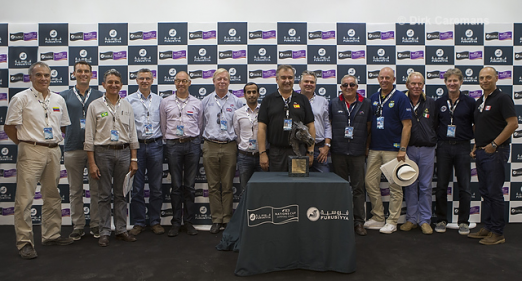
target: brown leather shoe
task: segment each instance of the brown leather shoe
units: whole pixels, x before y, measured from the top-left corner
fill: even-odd
[[[132,229],[129,231],[129,235],[130,234],[134,236],[138,235],[139,234],[145,230],[145,227],[143,226],[138,225],[134,225]]]
[[[151,229],[154,234],[159,235],[164,234],[165,232],[164,228],[159,224],[154,224],[156,225],[151,226]]]
[[[137,239],[132,235],[127,232],[126,232],[116,235],[116,240],[120,240],[128,242],[135,242]]]
[[[109,244],[109,236],[107,235],[103,235],[99,238],[98,242],[99,246],[103,247],[107,247]]]
[[[355,229],[355,233],[361,236],[365,236],[367,235],[367,231],[364,228],[362,224],[357,224],[354,229]]]

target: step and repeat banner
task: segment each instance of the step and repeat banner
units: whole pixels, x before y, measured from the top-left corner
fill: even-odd
[[[163,22],[159,23],[112,23],[74,24],[62,23],[0,24],[0,224],[13,224],[14,203],[16,188],[17,146],[9,140],[3,129],[8,104],[11,97],[30,86],[28,67],[36,61],[44,61],[51,66],[51,90],[59,92],[76,84],[72,66],[78,61],[86,61],[93,65],[92,86],[104,91],[101,85],[104,71],[115,68],[122,73],[124,86],[120,95],[125,96],[136,91],[138,87],[135,79],[137,71],[144,67],[151,69],[155,78],[153,91],[163,96],[175,93],[174,78],[179,71],[187,71],[192,80],[189,93],[201,99],[213,91],[212,75],[217,68],[227,68],[231,75],[230,89],[237,96],[243,96],[242,88],[246,82],[256,82],[260,87],[261,98],[277,89],[275,78],[277,65],[290,63],[298,74],[307,69],[317,74],[317,94],[332,99],[338,95],[341,78],[347,74],[357,76],[359,83],[359,92],[367,97],[379,89],[377,78],[380,69],[388,65],[395,70],[397,89],[406,90],[405,81],[409,72],[416,71],[426,74],[426,95],[436,98],[447,92],[442,75],[447,69],[457,67],[464,72],[463,92],[475,98],[483,94],[477,80],[480,69],[485,66],[494,66],[499,72],[498,88],[513,96],[520,124],[522,120],[522,23],[490,24],[415,24],[317,23],[295,22],[267,23],[223,22],[211,23]],[[512,152],[506,171],[506,181],[503,188],[506,218],[511,222],[522,222],[522,130],[517,130],[513,136]],[[211,225],[208,191],[204,169],[200,163],[196,181],[196,225]],[[67,173],[62,163],[59,190],[62,196],[62,215],[64,225],[71,224]],[[162,210],[162,224],[169,225],[172,214],[170,199],[170,176],[165,160],[163,178],[164,202]],[[481,222],[481,199],[478,189],[476,171],[472,163],[472,189],[471,222]],[[448,190],[450,221],[456,222],[458,211],[458,193],[454,189],[455,183],[450,183]],[[38,187],[32,209],[33,223],[41,223],[41,195]],[[84,191],[85,213],[89,217],[90,197],[86,170]],[[382,177],[381,192],[385,202],[389,201],[388,183]],[[239,181],[236,176],[234,200],[238,202]],[[297,74],[294,89],[298,90],[299,78]],[[404,221],[405,208],[400,220]]]

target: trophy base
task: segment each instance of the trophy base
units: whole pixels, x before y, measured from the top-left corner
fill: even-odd
[[[291,177],[308,177],[309,175],[309,157],[307,156],[289,156],[288,162],[289,168],[288,176]]]

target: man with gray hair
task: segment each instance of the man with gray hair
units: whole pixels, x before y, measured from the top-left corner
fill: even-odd
[[[435,147],[437,143],[437,138],[435,126],[437,119],[435,107],[435,101],[423,92],[424,82],[424,78],[422,74],[418,72],[413,72],[408,75],[406,82],[406,86],[408,90],[405,94],[409,97],[412,114],[412,119],[411,136],[409,141],[407,153],[409,159],[416,163],[418,167],[418,179],[410,185],[404,188],[406,205],[407,206],[406,223],[399,228],[403,231],[408,231],[420,225],[421,229],[424,234],[432,234],[431,222],[432,210],[432,179],[434,170],[435,154]]]
[[[301,74],[301,78],[299,84],[301,91],[300,93],[306,96],[310,103],[314,116],[315,135],[314,158],[313,163],[310,169],[317,172],[329,172],[328,157],[329,151],[331,146],[332,130],[330,123],[328,109],[328,102],[326,98],[319,96],[315,93],[317,78],[314,72],[306,70]]]
[[[149,224],[153,233],[159,235],[164,233],[164,228],[160,225],[161,219],[160,213],[163,202],[162,191],[163,155],[163,148],[162,133],[160,129],[160,113],[159,109],[162,98],[150,90],[154,80],[151,69],[143,68],[137,72],[136,81],[139,87],[138,91],[130,95],[125,98],[131,105],[133,109],[139,145],[140,146],[137,152],[138,167],[133,184],[130,215],[134,222],[133,228],[129,233],[133,235],[137,235],[145,230],[146,222],[146,212],[148,209]],[[146,207],[144,195],[145,175],[147,175],[150,194],[148,208]]]
[[[68,236],[75,240],[80,240],[85,233],[84,228],[86,223],[83,198],[84,191],[83,187],[84,183],[84,171],[87,166],[87,153],[83,150],[83,146],[85,138],[85,126],[87,109],[93,101],[103,96],[101,91],[94,89],[89,86],[92,74],[92,68],[90,64],[84,61],[78,61],[74,67],[74,74],[76,81],[76,85],[70,89],[60,93],[67,105],[71,125],[66,127],[64,151],[64,164],[67,171],[68,183],[69,181],[71,218],[73,226],[73,232]],[[90,212],[90,221],[89,225],[91,234],[96,238],[99,238],[98,192],[98,181],[89,177]]]
[[[237,149],[236,134],[233,127],[233,120],[234,112],[245,104],[233,94],[229,92],[230,79],[230,75],[226,69],[221,68],[214,71],[213,80],[215,90],[202,100],[203,116],[204,120],[202,134],[204,140],[203,149],[203,163],[208,182],[210,210],[212,217],[212,225],[210,231],[211,234],[217,234],[220,230],[222,226],[226,228],[227,223],[229,222],[232,215],[233,207],[233,179],[235,175],[237,156]]]
[[[129,171],[132,177],[138,169],[137,149],[139,145],[133,111],[132,107],[128,101],[120,98],[119,92],[122,88],[121,75],[116,69],[110,69],[104,75],[104,80],[102,84],[106,91],[104,96],[92,102],[88,109],[86,121],[84,150],[87,151],[90,176],[99,181],[99,204],[100,226],[100,237],[98,241],[99,246],[108,247],[111,233],[111,200],[113,194],[114,220],[116,239],[131,242],[137,241],[135,237],[127,232],[126,226],[127,218],[127,205],[124,192],[124,178]]]
[[[332,140],[331,153],[333,171],[342,178],[350,182],[352,188],[353,196],[354,229],[356,234],[363,236],[368,234],[363,226],[365,222],[365,204],[366,200],[365,191],[365,163],[366,149],[369,145],[368,140],[370,132],[372,116],[371,113],[371,104],[370,100],[357,93],[358,85],[357,78],[351,75],[345,75],[341,80],[341,84],[340,88],[342,93],[339,97],[330,101],[329,108],[329,112],[332,130]]]
[[[49,90],[50,80],[50,69],[48,65],[42,62],[36,62],[28,68],[32,87],[14,95],[9,104],[4,129],[9,138],[18,146],[18,159],[16,164],[17,174],[16,180],[17,184],[15,200],[14,221],[16,236],[16,245],[19,251],[19,255],[24,259],[32,259],[38,257],[34,247],[34,239],[31,216],[31,208],[37,185],[40,181],[43,201],[42,212],[42,245],[67,245],[73,243],[73,239],[61,237],[60,233],[62,220],[61,199],[58,189],[58,183],[60,179],[60,164],[61,152],[58,144],[63,140],[62,133],[70,123],[66,103],[60,95],[53,93]]]

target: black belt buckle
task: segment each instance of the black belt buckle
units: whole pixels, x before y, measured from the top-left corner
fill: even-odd
[[[448,141],[450,145],[454,145],[458,144],[458,141],[454,140],[450,140]]]

